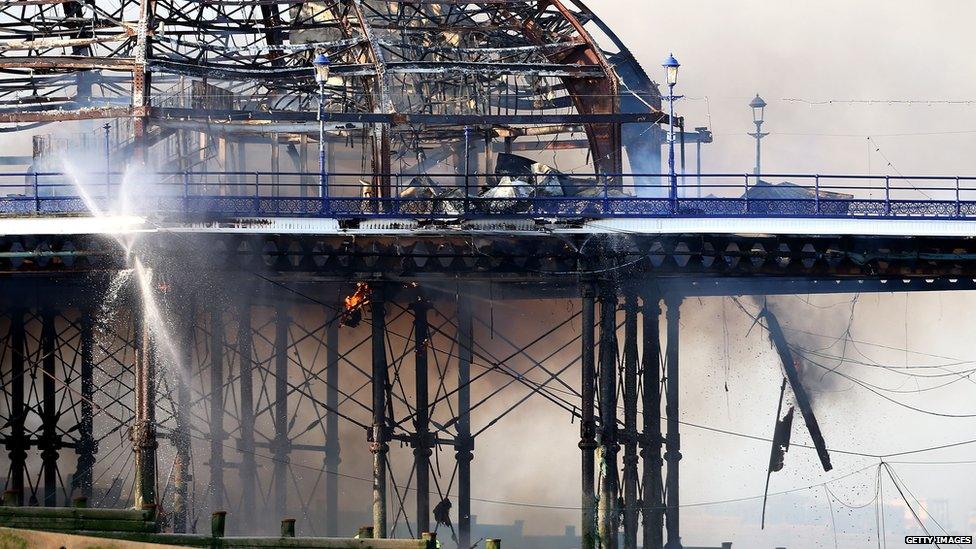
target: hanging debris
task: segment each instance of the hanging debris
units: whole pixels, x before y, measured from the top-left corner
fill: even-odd
[[[352,327],[358,326],[362,319],[362,309],[370,303],[371,290],[366,282],[357,282],[355,291],[344,299],[344,307],[340,314],[340,323],[345,326]]]
[[[761,529],[764,529],[767,497],[771,473],[783,470],[785,455],[789,448],[794,411],[792,405],[784,417],[780,419],[787,381],[784,377],[781,387],[776,416],[776,420],[769,461],[763,499]]]
[[[830,471],[832,466],[822,433],[813,411],[809,396],[802,384],[796,360],[791,351],[781,327],[775,315],[768,308],[764,308],[759,315],[766,318],[769,336],[779,355],[797,405],[800,410],[823,467],[824,471]]]

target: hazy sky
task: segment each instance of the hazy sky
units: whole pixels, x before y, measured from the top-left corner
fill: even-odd
[[[768,103],[765,130],[772,134],[764,140],[764,172],[867,172],[869,160],[872,173],[884,173],[887,163],[877,151],[868,156],[868,134],[897,169],[904,174],[972,174],[976,168],[970,151],[976,143],[976,104],[848,104],[813,105],[792,99],[817,101],[840,100],[976,100],[976,81],[968,77],[976,68],[970,24],[976,14],[976,4],[955,0],[924,3],[901,0],[866,1],[770,2],[765,0],[653,2],[642,0],[589,0],[588,5],[618,33],[652,77],[663,81],[661,63],[670,50],[682,64],[677,92],[689,97],[679,106],[690,126],[709,125],[717,138],[702,156],[705,171],[749,171],[753,165],[754,143],[744,134],[753,130],[749,100],[758,92]],[[889,134],[942,133],[938,135],[893,136]]]

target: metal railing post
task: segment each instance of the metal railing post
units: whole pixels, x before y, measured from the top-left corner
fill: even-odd
[[[815,204],[815,215],[820,215],[821,211],[820,204],[820,197],[819,192],[820,188],[819,179],[820,178],[819,174],[815,174],[814,179],[815,177],[815,194],[814,198]]]
[[[890,176],[885,175],[885,215],[889,217],[891,213],[890,194]]]
[[[401,211],[401,204],[400,189],[402,184],[401,181],[402,174],[398,173],[395,178],[395,194],[391,197],[393,201],[392,208],[394,214],[399,215]]]
[[[960,191],[960,177],[956,175],[955,180],[955,216],[959,218],[961,214]]]
[[[749,188],[749,174],[744,174],[744,189],[745,211],[748,214],[750,210],[750,199],[748,194]]]
[[[608,187],[607,179],[603,176],[603,211],[604,215],[608,215],[610,212],[610,203],[608,193],[609,188]]]
[[[33,174],[33,188],[35,208],[35,213],[39,213],[40,211],[39,183],[38,179],[38,175],[35,171]]]
[[[260,176],[258,172],[254,172],[255,181],[254,184],[254,209],[253,213],[257,216],[260,212],[260,197],[259,180]]]

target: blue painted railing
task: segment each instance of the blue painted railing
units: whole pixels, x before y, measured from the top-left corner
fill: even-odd
[[[549,179],[537,174],[500,180],[495,174],[429,174],[424,185],[414,185],[415,174],[388,174],[330,173],[324,197],[319,173],[259,172],[172,172],[147,175],[95,172],[71,176],[63,173],[0,173],[0,214],[8,216],[75,214],[96,210],[185,219],[217,219],[235,217],[290,217],[455,219],[470,218],[776,217],[976,219],[976,176],[889,176],[781,174],[741,174],[710,174],[678,176],[677,197],[673,198],[666,174],[565,174]],[[388,181],[387,188],[375,197],[376,185]],[[767,181],[790,183],[769,185]]]

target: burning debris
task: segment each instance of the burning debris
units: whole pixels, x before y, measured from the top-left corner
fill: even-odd
[[[357,282],[355,291],[344,299],[344,306],[339,317],[340,323],[345,326],[354,327],[358,326],[362,319],[362,309],[370,303],[371,290],[366,282]]]
[[[401,208],[401,213],[458,215],[463,211],[465,198],[474,211],[487,214],[525,213],[531,211],[534,201],[529,199],[551,198],[556,209],[560,200],[575,197],[628,197],[621,189],[605,189],[593,179],[571,176],[560,172],[550,166],[514,154],[500,153],[497,157],[494,177],[488,178],[485,185],[467,190],[454,186],[443,186],[427,175],[419,175],[413,178],[408,185],[399,191],[399,197],[405,201]]]

